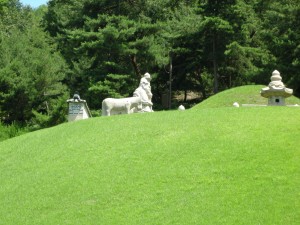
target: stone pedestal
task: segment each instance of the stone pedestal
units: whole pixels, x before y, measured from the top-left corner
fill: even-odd
[[[91,113],[87,105],[86,101],[79,98],[74,98],[67,100],[67,101],[69,105],[68,118],[68,122],[79,120],[87,119],[91,117]]]
[[[282,96],[270,96],[268,99],[268,105],[272,105],[283,106],[287,105],[285,103],[285,98]]]

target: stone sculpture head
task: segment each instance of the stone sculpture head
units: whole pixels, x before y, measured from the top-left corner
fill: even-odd
[[[148,72],[144,74],[144,78],[146,78],[150,83],[151,77],[151,76]]]

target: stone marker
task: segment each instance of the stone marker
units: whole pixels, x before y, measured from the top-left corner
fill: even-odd
[[[293,90],[291,89],[286,88],[282,81],[282,77],[280,75],[279,71],[276,70],[272,72],[271,81],[268,86],[269,87],[262,88],[260,93],[262,97],[268,98],[268,105],[273,106],[285,106],[285,98],[289,97],[293,94]]]
[[[75,93],[73,97],[73,98],[67,100],[68,105],[69,103],[68,121],[69,122],[78,120],[87,119],[91,117],[91,113],[89,109],[85,100],[81,99],[78,93]]]

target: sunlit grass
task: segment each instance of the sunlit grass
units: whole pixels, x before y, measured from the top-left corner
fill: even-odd
[[[240,105],[245,104],[249,104],[266,105],[268,102],[267,98],[261,97],[260,92],[261,89],[266,86],[260,85],[250,85],[246,86],[243,86],[226,90],[226,91],[222,92],[211,97],[204,101],[200,104],[194,107],[197,108],[197,109],[203,108],[226,107],[230,107],[232,106],[234,102],[238,102]],[[300,105],[300,99],[293,96],[286,98],[286,104],[288,105],[292,105],[296,104]]]
[[[20,136],[0,143],[0,224],[149,224],[299,224],[300,158],[299,138],[300,134],[300,108],[278,107],[268,107],[238,108],[230,107],[208,108],[198,106],[189,110],[103,117],[70,123]],[[227,100],[226,94],[223,101]]]

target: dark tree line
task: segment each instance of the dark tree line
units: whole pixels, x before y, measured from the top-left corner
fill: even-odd
[[[0,84],[0,118],[9,122],[18,121],[37,123],[48,126],[60,123],[63,119],[64,100],[77,90],[88,101],[90,108],[97,110],[101,109],[101,101],[107,97],[123,97],[132,95],[142,74],[149,71],[153,77],[152,84],[153,99],[156,105],[160,104],[163,93],[168,92],[171,86],[173,91],[192,91],[201,93],[202,99],[227,88],[253,83],[268,84],[271,72],[275,69],[279,70],[283,76],[285,83],[295,91],[296,95],[300,96],[300,33],[299,29],[300,7],[297,0],[175,0],[50,0],[47,6],[34,10],[23,6],[17,1],[0,0],[1,29]]]

